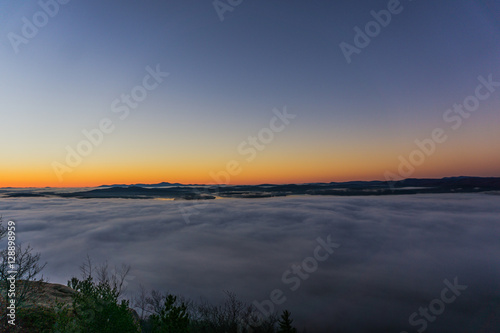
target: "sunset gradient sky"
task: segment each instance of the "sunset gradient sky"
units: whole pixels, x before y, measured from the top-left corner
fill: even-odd
[[[400,1],[398,14],[348,63],[339,45],[344,42],[354,45],[355,29],[375,20],[370,12],[386,10],[390,1],[243,1],[220,18],[211,1],[70,1],[66,4],[42,0],[54,14],[34,33],[24,26],[26,21],[43,20],[42,7],[38,1],[5,1],[0,4],[0,96],[2,117],[0,187],[58,187],[91,186],[114,183],[154,183],[158,182],[213,183],[223,178],[232,184],[293,183],[383,179],[387,171],[400,177],[500,176],[500,87],[485,87],[479,77],[500,83],[500,4],[493,0]],[[86,137],[82,131],[96,129],[104,119],[113,130],[104,134],[75,167],[67,163],[68,148],[75,150]],[[429,140],[437,127],[447,138],[411,170],[401,168],[401,161],[421,158],[415,140]],[[169,76],[145,79],[151,88],[143,100],[124,117],[122,95],[140,91],[146,76],[158,68]],[[476,95],[477,88],[485,97],[467,117],[446,111]],[[267,130],[277,113],[285,110],[296,117],[285,123],[274,121],[281,131]],[[250,157],[250,137],[260,134],[268,141]],[[23,36],[23,30],[35,34],[16,46],[12,35]]]

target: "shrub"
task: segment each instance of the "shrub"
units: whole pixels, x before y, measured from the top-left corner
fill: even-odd
[[[95,283],[90,276],[81,281],[75,277],[67,284],[77,292],[73,295],[73,311],[61,310],[58,315],[57,321],[54,327],[56,332],[72,332],[76,333],[83,332],[94,332],[111,333],[116,332],[131,333],[140,332],[139,328],[129,308],[129,302],[125,300],[118,302],[118,291],[106,282]]]
[[[166,332],[187,333],[190,320],[187,311],[187,306],[183,303],[177,306],[177,297],[169,294],[165,299],[164,305],[160,310],[158,314],[154,314],[150,316],[151,326],[153,332]]]
[[[296,333],[297,331],[292,325],[293,320],[290,317],[290,312],[286,310],[284,310],[278,323],[279,326],[278,333]]]
[[[37,306],[37,307],[22,308],[18,309],[16,316],[17,318],[17,325],[21,328],[23,332],[38,333],[47,333],[52,332],[52,328],[55,324],[57,315],[55,310],[50,308]]]

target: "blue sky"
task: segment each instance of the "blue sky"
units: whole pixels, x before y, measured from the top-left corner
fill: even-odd
[[[277,170],[264,177],[258,164],[250,165],[234,182],[335,180],[358,178],[382,178],[384,171],[397,168],[398,155],[408,155],[415,139],[425,137],[437,126],[443,126],[443,112],[473,92],[479,75],[498,77],[499,25],[499,4],[493,1],[400,1],[400,10],[360,54],[353,54],[349,65],[339,46],[341,42],[353,43],[355,26],[363,27],[373,19],[370,11],[386,10],[390,1],[315,2],[293,1],[243,1],[231,11],[224,12],[222,23],[211,1],[162,2],[125,0],[118,3],[75,0],[59,5],[59,9],[27,44],[19,44],[17,54],[8,38],[10,32],[22,36],[23,16],[31,21],[42,8],[37,1],[5,1],[0,6],[2,14],[0,56],[2,115],[6,128],[0,136],[0,142],[11,167],[1,170],[8,176],[3,183],[14,185],[29,174],[32,184],[57,184],[51,162],[64,162],[66,146],[75,146],[82,138],[81,130],[95,127],[103,117],[114,117],[109,107],[112,101],[142,81],[147,66],[159,66],[171,75],[112,133],[75,171],[66,175],[66,185],[86,183],[97,174],[117,180],[206,181],[209,170],[222,168],[227,160],[238,156],[235,147],[250,134],[257,132],[270,121],[271,109],[285,107],[298,116],[294,124],[273,141],[260,157],[260,163],[282,170],[281,162],[286,155],[286,165],[302,165],[305,156],[314,165],[298,167],[282,178]],[[481,165],[494,163],[498,170],[500,160],[488,161],[498,147],[499,95],[494,93],[441,150],[442,156],[432,156],[415,176],[441,176],[455,174],[493,175],[490,169],[482,169]],[[373,151],[378,151],[380,160],[373,168],[347,173],[345,169],[373,161]],[[115,179],[110,170],[117,165],[133,164],[144,161]],[[453,168],[441,168],[437,160],[448,159]],[[194,164],[200,167],[185,174],[180,171]],[[464,160],[456,156],[466,144]],[[496,141],[489,151],[484,145],[492,139]],[[476,156],[472,147],[481,147],[482,155]],[[346,165],[337,170],[334,164],[340,160]],[[137,170],[145,170],[152,176],[147,179]],[[479,162],[473,166],[466,164],[472,159]],[[36,166],[36,172],[26,165]]]

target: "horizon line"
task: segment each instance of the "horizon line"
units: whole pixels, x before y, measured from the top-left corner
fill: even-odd
[[[334,181],[326,182],[322,181],[298,183],[270,183],[248,184],[241,183],[241,184],[222,183],[188,184],[176,182],[171,183],[171,182],[162,181],[157,183],[136,183],[122,184],[118,183],[110,184],[104,184],[93,186],[18,186],[14,186],[0,187],[0,189],[35,188],[94,188],[101,187],[124,186],[144,185],[145,186],[158,185],[163,183],[172,185],[193,186],[252,186],[275,185],[295,185],[318,184],[344,183],[359,182],[396,182],[413,179],[420,180],[428,179],[433,180],[456,178],[500,178],[500,176],[448,176],[444,177],[440,177],[430,178],[426,177],[418,178],[416,177],[404,178],[396,180],[382,180],[378,179],[370,180],[360,180],[338,181]]]

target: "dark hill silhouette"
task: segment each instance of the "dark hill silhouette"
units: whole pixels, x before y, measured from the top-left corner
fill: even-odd
[[[149,184],[119,185],[102,186],[91,190],[82,190],[70,193],[54,191],[43,192],[28,190],[17,191],[3,190],[4,196],[15,197],[55,196],[81,198],[119,198],[142,199],[182,199],[193,200],[223,198],[258,198],[297,195],[326,195],[345,196],[390,195],[437,193],[469,193],[495,191],[500,191],[500,177],[462,177],[449,177],[438,179],[421,179],[411,178],[393,182],[379,181],[359,181],[319,183],[272,185],[274,184],[252,185],[187,185],[167,183]]]

